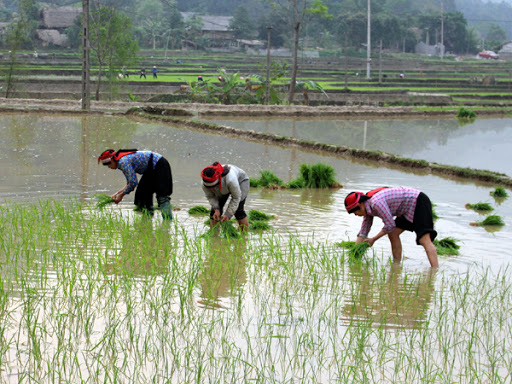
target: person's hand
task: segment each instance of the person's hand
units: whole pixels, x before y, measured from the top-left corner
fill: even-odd
[[[124,193],[120,192],[122,193],[117,193],[112,196],[113,199],[115,204],[119,204],[122,200],[124,196]]]
[[[216,208],[212,217],[212,219],[216,221],[220,221],[220,210],[217,209]]]
[[[366,238],[364,241],[368,243],[370,246],[374,246],[372,245],[374,244],[376,240],[373,238]]]
[[[221,222],[229,221],[230,220],[226,215],[222,215],[221,220]]]

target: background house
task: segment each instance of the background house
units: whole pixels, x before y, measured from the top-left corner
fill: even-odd
[[[64,32],[65,30],[73,25],[76,18],[81,15],[83,9],[75,7],[61,7],[59,8],[46,8],[41,11],[41,18],[40,27],[36,31],[36,35],[43,46],[47,46],[51,44],[59,46],[67,46],[68,42],[68,39]]]

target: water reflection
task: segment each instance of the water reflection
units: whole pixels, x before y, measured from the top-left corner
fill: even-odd
[[[512,143],[512,118],[477,119],[461,127],[457,119],[389,120],[355,120],[296,118],[287,119],[277,118],[256,119],[232,118],[228,119],[217,119],[208,121],[241,129],[272,133],[279,135],[370,150],[378,150],[417,159],[423,159],[439,163],[509,173],[512,154],[508,149]]]
[[[131,226],[119,230],[119,244],[117,248],[119,252],[109,257],[103,267],[106,274],[129,276],[150,276],[163,274],[168,270],[169,262],[171,255],[176,252],[177,247],[170,234],[168,223],[162,223],[160,227],[154,228],[151,218],[145,215],[141,215],[140,217],[136,217]]]
[[[236,295],[236,291],[247,281],[246,268],[246,262],[244,254],[246,249],[246,242],[244,239],[236,241],[223,239],[218,237],[212,237],[209,241],[208,255],[204,263],[204,267],[199,277],[201,290],[199,304],[205,307],[212,308],[223,308],[222,299]]]
[[[379,273],[364,263],[358,262],[352,262],[349,268],[350,290],[348,296],[349,303],[344,306],[342,318],[347,322],[360,321],[369,321],[372,326],[378,326],[383,324],[387,327],[419,328],[425,322],[428,308],[434,296],[435,276],[437,269],[432,269],[411,279],[409,274],[405,279],[402,269],[402,264],[392,263],[387,271]]]

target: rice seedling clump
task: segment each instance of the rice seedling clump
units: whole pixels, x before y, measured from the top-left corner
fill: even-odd
[[[488,215],[483,221],[470,223],[473,226],[504,226],[505,224],[502,218],[498,215]]]
[[[250,179],[250,186],[253,187],[264,187],[279,186],[283,185],[283,184],[282,180],[277,177],[273,172],[268,170],[265,170],[260,172],[261,177],[258,179]]]
[[[188,210],[188,213],[191,215],[206,215],[210,212],[206,207],[202,206],[194,206]]]
[[[343,241],[340,243],[338,243],[339,246],[348,250],[349,256],[353,257],[358,259],[362,257],[370,247],[370,244],[367,242],[362,242],[357,244],[353,241]]]
[[[96,198],[97,202],[96,201],[96,206],[98,209],[102,209],[106,206],[114,202],[115,201],[112,197],[105,194],[95,194],[94,197]]]
[[[466,208],[475,210],[480,211],[491,211],[494,209],[489,203],[479,202],[474,204],[467,203],[465,206]]]
[[[266,221],[258,220],[254,220],[256,221],[251,221],[250,224],[249,228],[250,230],[259,231],[269,230],[271,227]]]
[[[434,240],[434,245],[436,246],[437,252],[440,255],[458,255],[460,246],[457,244],[457,240],[451,237],[449,237],[439,240]]]
[[[477,115],[476,114],[474,111],[468,108],[463,107],[461,108],[460,108],[457,114],[457,118],[462,119],[475,119]]]
[[[299,179],[302,179],[304,182],[304,187],[309,188],[330,188],[338,185],[338,184],[335,178],[335,173],[334,168],[329,165],[322,163],[318,163],[313,165],[301,164],[300,169],[300,174]]]
[[[241,237],[241,236],[237,229],[234,227],[233,222],[229,221],[225,221],[219,223],[210,229],[204,234],[200,237],[207,238],[211,237],[216,234],[218,229],[220,228],[220,233],[222,237],[229,239],[237,239]]]
[[[249,221],[268,221],[274,219],[275,217],[271,215],[265,213],[258,210],[250,210],[248,216]]]
[[[490,192],[491,196],[500,198],[504,198],[508,197],[508,193],[506,191],[504,187],[498,186],[500,187],[496,187],[495,190]]]

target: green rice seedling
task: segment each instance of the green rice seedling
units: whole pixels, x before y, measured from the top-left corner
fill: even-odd
[[[458,112],[456,117],[459,119],[473,119],[477,116],[475,112],[469,108],[461,107]]]
[[[300,189],[305,187],[305,182],[303,178],[302,177],[298,177],[298,178],[293,180],[286,184],[286,187],[290,189]]]
[[[483,221],[470,223],[470,225],[475,226],[504,226],[505,224],[502,218],[498,215],[488,215]]]
[[[250,187],[251,187],[255,188],[260,187],[260,179],[258,179],[250,178]]]
[[[335,178],[335,173],[334,168],[329,165],[322,163],[318,163],[313,165],[301,164],[300,169],[300,176],[304,181],[304,186],[307,188],[330,188],[338,184]]]
[[[96,201],[96,206],[98,209],[102,209],[106,206],[114,202],[115,201],[112,197],[105,194],[95,194],[94,197],[96,198],[97,202]]]
[[[357,244],[353,241],[343,241],[339,243],[336,244],[339,246],[348,250],[350,256],[358,259],[362,257],[370,247],[370,244],[367,242],[362,242]]]
[[[504,198],[508,197],[508,193],[506,192],[505,188],[499,186],[495,188],[495,190],[490,192],[490,195],[496,198]]]
[[[440,255],[458,255],[460,246],[456,243],[458,241],[452,237],[448,237],[440,240],[434,240],[434,245],[436,246],[437,252]]]
[[[210,211],[205,207],[203,206],[194,206],[188,210],[188,213],[191,215],[205,215],[209,214]]]
[[[272,171],[266,170],[264,170],[260,172],[261,177],[258,179],[252,179],[251,184],[251,186],[264,187],[279,186],[283,185],[283,184],[282,180],[277,177]]]
[[[495,209],[488,203],[483,202],[479,202],[474,204],[467,203],[465,206],[466,208],[471,209],[478,211],[491,211]]]
[[[260,231],[269,230],[271,227],[266,221],[260,220],[255,220],[250,222],[249,230]]]
[[[436,212],[434,208],[435,205],[433,205],[432,210],[432,214],[433,220],[435,220],[439,219],[439,217]]]
[[[241,237],[241,235],[235,227],[232,221],[225,221],[219,223],[208,230],[205,234],[201,235],[202,238],[208,238],[214,236],[220,228],[220,233],[224,238],[231,239],[237,239]]]
[[[274,219],[276,218],[272,215],[267,214],[258,210],[250,210],[248,216],[249,221],[268,221]]]

